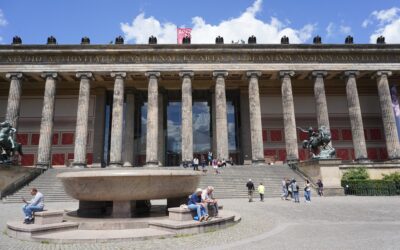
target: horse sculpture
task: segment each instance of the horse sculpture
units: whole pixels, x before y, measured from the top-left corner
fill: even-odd
[[[317,130],[319,131],[314,131],[313,127],[309,127],[307,131],[299,127],[297,128],[301,131],[305,133],[308,133],[309,139],[302,142],[302,145],[304,149],[308,149],[314,159],[321,159],[334,158],[336,154],[335,150],[330,144],[331,138],[331,134],[329,130],[324,126],[322,126]]]
[[[13,161],[14,156],[20,155],[22,156],[23,155],[22,151],[22,147],[21,144],[15,141],[16,129],[12,127],[10,123],[6,121],[1,123],[0,124],[0,164],[11,164]]]

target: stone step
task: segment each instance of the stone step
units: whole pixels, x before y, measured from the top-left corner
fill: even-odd
[[[286,165],[277,165],[264,167],[236,166],[237,165],[221,169],[222,174],[216,175],[212,174],[212,169],[209,168],[209,172],[203,176],[199,185],[200,187],[204,188],[208,186],[214,186],[215,190],[215,195],[219,198],[242,198],[247,197],[247,190],[245,185],[251,177],[256,187],[261,181],[265,186],[266,192],[265,197],[279,197],[281,194],[281,181],[283,177],[299,179],[301,184],[301,177],[299,176]],[[62,168],[58,169],[50,169],[46,171],[29,184],[13,195],[3,199],[3,202],[10,203],[20,202],[22,197],[26,199],[30,198],[30,188],[34,186],[45,194],[45,202],[72,201],[76,201],[65,193],[62,183],[56,176],[60,173],[68,171],[91,171],[100,169],[81,169]],[[168,167],[168,169],[177,169],[182,170],[182,168],[176,167]],[[182,171],[193,171],[191,168]],[[134,168],[140,170],[144,168]],[[259,194],[255,192],[255,196]]]

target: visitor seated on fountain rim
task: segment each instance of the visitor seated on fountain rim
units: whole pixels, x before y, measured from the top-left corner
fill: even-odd
[[[34,196],[28,203],[23,197],[22,200],[25,204],[23,207],[23,211],[25,215],[25,219],[24,222],[25,224],[29,224],[33,223],[33,213],[43,211],[44,207],[44,195],[35,188],[31,188],[31,195]]]
[[[206,212],[206,207],[205,209],[206,203],[203,203],[201,196],[202,194],[202,190],[201,188],[197,188],[195,192],[190,196],[188,203],[188,208],[193,211],[196,211],[197,215],[193,218],[201,222],[205,220],[208,220],[209,217],[207,213]]]

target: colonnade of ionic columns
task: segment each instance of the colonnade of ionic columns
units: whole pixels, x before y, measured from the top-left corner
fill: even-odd
[[[111,132],[110,167],[118,167],[124,165],[123,158],[127,161],[127,165],[132,165],[133,157],[123,157],[124,113],[124,80],[127,74],[126,72],[111,72],[110,74],[114,79],[114,87]],[[54,107],[58,72],[45,72],[41,75],[45,80],[45,87],[41,121],[37,163],[38,167],[49,167],[51,163],[51,141],[53,129]],[[86,167],[86,151],[88,131],[88,119],[90,92],[90,83],[94,74],[90,72],[79,72],[75,75],[80,81],[75,138],[74,161],[73,165],[77,167]],[[161,72],[146,72],[145,74],[148,79],[147,143],[146,144],[146,165],[151,166],[158,166],[160,159],[158,159],[159,141],[159,99],[158,80]],[[388,77],[392,75],[390,71],[377,71],[375,75],[377,84],[388,156],[390,160],[400,159],[400,148],[389,88]],[[356,83],[357,71],[344,71],[349,115],[351,126],[355,156],[356,161],[363,161],[368,160],[362,117]],[[253,163],[259,163],[264,161],[264,150],[262,136],[261,107],[258,80],[262,73],[258,71],[250,71],[245,73],[248,78],[251,145],[252,159]],[[283,115],[287,161],[298,161],[298,148],[294,106],[291,80],[295,71],[280,71]],[[215,82],[215,97],[216,136],[216,157],[229,159],[226,95],[225,79],[228,75],[228,71],[214,71],[213,75]],[[192,97],[192,80],[195,73],[191,71],[184,71],[179,74],[182,81],[182,161],[190,161],[193,157]],[[314,79],[314,92],[318,125],[330,128],[324,81],[327,71],[313,71],[312,75]],[[6,120],[16,127],[18,123],[21,95],[21,83],[24,73],[16,72],[5,75],[10,79],[9,95],[6,116]],[[133,123],[132,128],[125,132],[132,140],[125,140],[124,148],[133,152]],[[127,152],[126,156],[134,154]]]

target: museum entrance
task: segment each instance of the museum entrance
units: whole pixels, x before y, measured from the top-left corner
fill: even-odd
[[[180,166],[182,159],[182,138],[181,134],[182,122],[182,113],[181,90],[164,90],[159,92],[159,120],[159,159],[162,165],[167,166]],[[192,94],[193,155],[201,159],[202,154],[206,159],[208,151],[216,151],[213,147],[213,119],[213,96],[211,90],[195,90]],[[135,91],[134,116],[134,153],[134,166],[140,166],[145,165],[146,156],[147,116],[147,91]],[[239,161],[239,135],[238,131],[239,119],[239,96],[236,90],[227,91],[227,110],[228,132],[229,154],[233,161],[237,164]],[[109,163],[111,127],[112,127],[112,108],[113,98],[112,91],[108,91],[106,96],[105,115],[105,125],[103,151],[103,167]]]
[[[166,160],[166,166],[177,166],[181,164],[182,158],[182,147],[181,149],[182,141],[181,131],[182,125],[182,112],[181,91],[167,91],[166,96],[167,100],[166,105]],[[193,113],[192,117],[193,131],[193,150],[194,156],[200,157],[201,154],[206,155],[211,149],[211,101],[210,92],[207,90],[199,90],[193,92],[193,98],[192,109]]]

